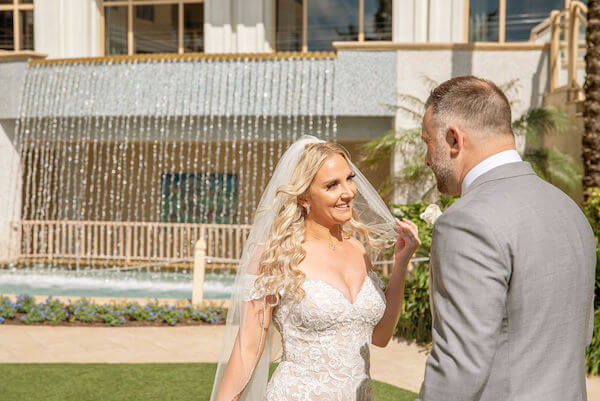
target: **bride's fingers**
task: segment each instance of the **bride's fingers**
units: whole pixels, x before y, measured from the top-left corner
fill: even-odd
[[[400,230],[399,234],[405,242],[411,243],[417,241],[418,236],[415,236],[413,232],[407,227],[401,227],[401,232]]]
[[[402,225],[402,224],[399,226],[401,230],[400,229],[399,235],[401,236],[405,243],[410,244],[421,244],[420,240],[418,236],[418,232],[415,232],[414,228],[411,227],[407,224]]]
[[[410,229],[410,230],[414,235],[418,237],[418,226],[416,226],[416,224],[411,221],[407,219],[403,219],[403,223],[404,221]]]
[[[412,227],[418,230],[418,226],[412,221],[408,219],[404,218],[403,221],[410,225]]]

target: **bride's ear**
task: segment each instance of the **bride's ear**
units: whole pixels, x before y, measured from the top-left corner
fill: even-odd
[[[298,197],[297,204],[301,207],[306,208],[309,203],[305,198]]]

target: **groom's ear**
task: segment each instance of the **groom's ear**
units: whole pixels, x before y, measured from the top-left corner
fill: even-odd
[[[464,146],[464,133],[458,127],[454,126],[450,126],[446,133],[446,140],[450,148],[450,153],[451,157],[457,157],[462,150]]]

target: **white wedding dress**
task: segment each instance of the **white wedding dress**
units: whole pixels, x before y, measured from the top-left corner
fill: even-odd
[[[296,302],[290,297],[284,295],[273,311],[273,321],[281,335],[283,351],[282,359],[268,384],[264,400],[271,401],[373,401],[373,396],[369,368],[371,338],[374,327],[383,316],[386,304],[383,289],[383,284],[374,272],[368,272],[353,304],[344,296],[341,291],[324,281],[305,279],[302,285],[307,295],[300,302]],[[254,288],[253,281],[248,281],[244,299],[248,301],[265,296]]]

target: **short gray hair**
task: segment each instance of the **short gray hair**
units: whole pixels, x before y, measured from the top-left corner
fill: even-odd
[[[444,82],[432,90],[425,104],[425,109],[432,107],[432,116],[439,126],[438,132],[453,123],[464,124],[462,128],[478,133],[493,135],[514,135],[512,128],[512,121],[510,104],[504,93],[493,82],[472,76],[463,76],[453,78]]]

